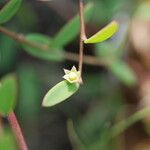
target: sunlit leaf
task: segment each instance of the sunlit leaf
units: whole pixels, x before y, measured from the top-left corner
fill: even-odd
[[[26,36],[26,39],[29,41],[34,43],[35,44],[46,47],[47,49],[45,50],[37,48],[27,45],[24,44],[23,47],[27,52],[33,56],[34,56],[41,59],[48,60],[59,61],[63,60],[63,51],[59,49],[61,49],[62,48],[53,49],[49,48],[49,46],[48,45],[51,40],[52,39],[44,35],[40,34],[30,34]]]
[[[79,23],[80,25],[79,15],[76,16],[67,23],[56,35],[53,40],[51,44],[52,47],[60,47],[64,46],[73,40],[78,34],[80,30],[80,26]],[[86,5],[84,11],[85,22],[89,21],[90,18],[92,14],[93,10],[93,4],[90,3]]]
[[[119,80],[125,84],[130,85],[132,85],[136,83],[136,77],[132,69],[124,62],[120,60],[116,60],[118,61],[115,61],[111,64],[107,67],[111,70],[111,71]]]
[[[55,105],[65,100],[75,93],[78,89],[79,88],[79,84],[76,83],[72,84],[74,83],[69,83],[69,82],[65,80],[60,82],[51,89],[48,92],[45,96],[42,104],[45,107],[47,107]]]
[[[14,109],[15,101],[16,101],[17,91],[17,85],[16,80],[14,75],[9,75],[5,77],[1,80],[0,93],[0,114],[5,115],[6,115],[11,111]]]
[[[106,40],[111,37],[117,32],[118,28],[118,23],[115,21],[112,22],[98,32],[91,37],[85,40],[84,43],[87,43],[85,44],[90,43],[98,43]]]
[[[0,11],[0,24],[7,22],[9,20],[15,15],[19,8],[22,0],[9,0],[3,7]]]

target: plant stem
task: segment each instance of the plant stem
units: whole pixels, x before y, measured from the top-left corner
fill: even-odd
[[[94,66],[105,66],[109,64],[110,63],[112,62],[110,60],[106,60],[108,61],[102,59],[100,60],[97,58],[93,56],[89,55],[84,55],[83,62],[83,63]],[[70,52],[66,52],[68,53],[65,53],[65,57],[67,60],[74,61],[78,62],[79,55],[75,53]]]
[[[18,142],[19,148],[21,150],[28,150],[26,143],[21,130],[20,126],[14,113],[15,112],[11,112],[8,116],[8,120],[11,126],[13,132],[14,132],[16,138],[17,144]]]
[[[112,131],[111,132],[112,138],[113,138],[119,135],[128,128],[135,123],[141,120],[142,119],[143,119],[147,116],[149,116],[150,112],[150,107],[145,107],[147,108],[144,108],[136,112],[132,115],[129,117],[121,121],[112,127]]]
[[[31,42],[25,39],[25,38],[22,34],[18,34],[9,30],[5,28],[0,26],[0,32],[1,32],[6,35],[18,42],[22,44],[25,44],[30,46],[36,48],[40,49],[44,51],[48,51],[49,49],[48,45],[42,45],[38,43],[34,42]],[[84,61],[83,62],[89,65],[104,66],[105,66],[110,62],[105,60],[100,60],[97,58],[93,56],[88,55],[84,55],[84,59],[82,59],[82,56],[81,59],[82,61],[80,62]],[[79,56],[78,54],[69,52],[65,52],[64,55],[65,59],[78,62],[79,60],[78,61]]]
[[[79,9],[80,23],[80,41],[79,56],[79,63],[78,70],[80,71],[81,75],[81,81],[82,79],[82,69],[83,67],[82,68],[83,64],[83,57],[84,53],[83,55],[84,47],[84,41],[86,37],[85,32],[84,18],[83,14],[84,8],[83,4],[83,0],[79,0]]]
[[[3,131],[3,119],[1,115],[0,116],[0,136]]]
[[[143,119],[148,116],[149,116],[150,112],[150,107],[145,107],[147,108],[144,108],[136,112],[127,118],[126,118],[121,121],[117,123],[111,128],[110,128],[108,132],[103,134],[102,137],[106,140],[102,140],[99,144],[101,148],[101,150],[103,146],[107,144],[106,143],[108,144],[112,139],[117,137],[118,136],[131,126],[137,122]]]
[[[1,26],[0,27],[0,32],[1,32],[8,36],[12,38],[18,42],[22,44],[24,44],[28,45],[32,47],[38,48],[46,51],[49,50],[48,46],[46,45],[42,45],[37,43],[31,42],[30,41],[25,39],[25,37],[21,34],[17,34],[14,32],[10,31],[7,29]]]

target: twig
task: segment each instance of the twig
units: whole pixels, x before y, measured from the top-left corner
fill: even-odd
[[[150,107],[145,107],[147,108],[144,108],[134,113],[134,114],[127,118],[114,125],[114,127],[112,127],[111,134],[111,138],[113,138],[119,135],[128,128],[135,123],[141,120],[147,116],[149,116],[150,112]]]
[[[1,32],[6,35],[10,37],[20,43],[23,44],[29,45],[29,46],[40,49],[44,51],[48,51],[49,49],[50,48],[46,45],[42,45],[38,43],[32,42],[28,41],[30,40],[25,39],[25,38],[22,34],[18,34],[9,30],[5,28],[0,26],[0,32]],[[89,65],[104,66],[108,64],[109,62],[105,60],[103,61],[102,59],[101,61],[95,57],[93,56],[88,55],[84,55],[84,59],[82,61],[87,64]],[[69,52],[65,52],[65,56],[64,54],[65,59],[78,62],[79,55],[74,53]]]
[[[83,59],[83,63],[94,66],[104,66],[108,65],[111,61],[110,60],[108,61],[100,59],[102,60],[100,60],[97,58],[93,56],[89,55],[84,55]],[[65,54],[65,58],[68,60],[78,62],[79,55],[75,53],[67,52]]]
[[[80,71],[81,75],[81,81],[82,79],[82,73],[83,59],[83,55],[84,45],[84,41],[86,37],[85,32],[84,20],[83,11],[84,10],[83,1],[81,0],[79,0],[79,9],[80,23],[80,41],[79,56],[79,63],[78,70]]]
[[[1,115],[0,116],[0,136],[3,131],[3,119]]]
[[[39,43],[30,42],[30,41],[25,39],[25,37],[21,34],[16,34],[16,33],[9,30],[1,26],[0,27],[0,32],[1,32],[10,37],[18,42],[22,44],[26,44],[32,47],[38,48],[44,50],[44,51],[48,51],[49,49],[47,45],[37,44]]]
[[[20,150],[28,150],[26,143],[21,130],[20,126],[14,113],[15,112],[11,112],[8,116],[8,120],[11,126],[13,132],[14,132],[16,139],[17,142],[19,146]]]

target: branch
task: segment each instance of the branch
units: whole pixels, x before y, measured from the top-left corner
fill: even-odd
[[[25,38],[22,34],[18,34],[9,30],[5,28],[0,26],[0,32],[1,32],[9,37],[22,44],[25,44],[30,46],[36,48],[40,49],[44,51],[48,51],[49,49],[48,45],[43,45],[38,43],[32,42],[28,41],[30,40],[25,39]],[[83,63],[84,61],[84,63],[89,65],[104,66],[108,64],[108,63],[110,63],[105,60],[100,60],[97,58],[93,56],[88,55],[84,55]],[[73,61],[78,62],[79,55],[74,53],[69,52],[65,52],[65,56],[64,54],[65,59]]]
[[[16,41],[22,44],[25,44],[30,46],[33,47],[41,49],[45,51],[48,51],[48,46],[46,45],[42,45],[37,43],[31,42],[30,41],[25,39],[25,38],[22,34],[18,34],[14,32],[10,31],[7,29],[1,26],[0,27],[0,32],[1,32],[10,37]]]
[[[106,66],[110,63],[110,59],[109,61],[103,60],[102,59],[100,60],[97,58],[93,56],[89,55],[84,55],[83,59],[83,63],[94,66]],[[65,58],[68,60],[78,62],[79,55],[75,53],[68,52],[66,53],[65,54]]]
[[[0,136],[3,131],[3,119],[1,115],[0,116]]]
[[[80,23],[80,41],[79,56],[79,63],[78,70],[80,71],[81,75],[81,81],[82,79],[82,73],[83,61],[83,57],[84,53],[83,55],[84,47],[84,41],[86,37],[85,32],[84,18],[83,13],[84,9],[83,2],[82,0],[79,0],[79,9]]]
[[[8,116],[8,120],[15,135],[17,143],[18,143],[20,150],[28,150],[26,143],[21,130],[20,126],[14,113],[15,112],[11,112]]]

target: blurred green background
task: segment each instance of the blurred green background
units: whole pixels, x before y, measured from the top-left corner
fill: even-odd
[[[135,112],[150,105],[150,38],[150,1],[146,0],[84,0],[85,5],[92,2],[91,10],[86,15],[87,19],[86,30],[88,37],[93,34],[113,20],[117,20],[119,24],[119,30],[115,36],[105,42],[94,45],[85,45],[85,55],[91,56],[103,62],[101,65],[97,64],[91,65],[86,61],[83,67],[83,77],[84,83],[78,92],[66,101],[50,108],[44,108],[41,106],[43,98],[47,91],[58,82],[62,80],[62,76],[64,75],[63,68],[70,69],[74,64],[77,68],[78,63],[69,58],[69,53],[74,53],[78,54],[79,46],[79,25],[77,20],[72,28],[67,27],[68,31],[61,35],[58,34],[62,27],[68,23],[78,12],[78,0],[53,0],[49,1],[31,0],[23,0],[17,14],[8,22],[3,25],[6,28],[17,33],[24,34],[28,40],[33,40],[35,35],[38,41],[46,44],[49,37],[49,46],[55,49],[54,54],[50,52],[44,54],[39,50],[35,51],[26,45],[22,45],[4,34],[0,32],[0,76],[1,78],[10,73],[14,73],[17,77],[18,93],[15,111],[21,126],[30,150],[149,150],[150,144],[149,128],[150,122],[149,113],[139,113],[134,115]],[[3,118],[5,126],[7,126],[6,133],[0,134],[0,150],[17,150],[16,143],[10,132],[9,126],[5,118]],[[6,1],[0,1],[0,7],[1,9]],[[9,147],[3,148],[7,145],[12,145]],[[121,124],[117,123],[124,120]],[[57,35],[61,37],[56,39]],[[44,35],[43,39],[39,39]]]

